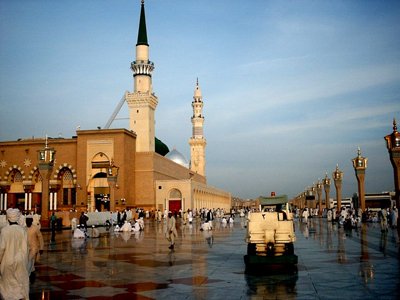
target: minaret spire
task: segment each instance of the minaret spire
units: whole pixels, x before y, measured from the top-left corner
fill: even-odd
[[[139,25],[138,33],[138,37],[136,46],[140,45],[144,45],[149,46],[147,38],[147,34],[145,17],[144,2],[144,0],[142,0],[141,3],[141,9]]]
[[[154,69],[154,63],[149,60],[149,46],[147,36],[144,5],[144,1],[142,0],[141,3],[141,7],[138,34],[136,49],[136,59],[131,64],[131,69],[133,72],[133,85],[134,89],[132,93],[126,93],[126,101],[129,107],[130,121],[130,129],[134,131],[137,135],[136,144],[136,148],[137,152],[155,152],[155,110],[158,103],[158,100],[153,91],[152,82],[152,73]]]
[[[203,109],[203,103],[201,90],[199,84],[198,77],[196,80],[196,86],[194,91],[193,102],[192,100],[193,115],[191,119],[192,123],[192,136],[189,141],[189,144],[191,148],[191,169],[201,175],[205,176],[205,166],[206,162],[205,157],[205,153],[206,141],[203,135],[203,126],[204,122]]]

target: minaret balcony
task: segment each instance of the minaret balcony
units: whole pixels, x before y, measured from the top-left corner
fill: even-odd
[[[154,69],[154,63],[148,60],[139,60],[137,61],[133,61],[131,64],[131,69],[134,73],[134,76],[139,75],[144,75],[151,76],[151,74]]]

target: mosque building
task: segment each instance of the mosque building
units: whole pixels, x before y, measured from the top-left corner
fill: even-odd
[[[228,192],[209,186],[206,177],[206,158],[205,154],[206,142],[203,132],[204,119],[203,112],[203,99],[198,79],[195,86],[192,104],[193,112],[191,119],[193,131],[189,140],[190,162],[176,149],[169,151],[168,147],[155,136],[155,111],[159,100],[153,91],[152,78],[154,63],[149,60],[149,46],[147,36],[144,5],[142,0],[135,60],[131,63],[134,85],[133,91],[125,93],[125,98],[129,111],[129,129],[109,129],[77,130],[76,135],[71,138],[34,138],[0,142],[0,211],[12,207],[18,207],[23,210],[41,212],[44,220],[52,211],[87,210],[92,211],[96,210],[101,211],[140,207],[149,210],[166,209],[171,211],[197,209],[204,207],[229,209],[231,205],[231,196]],[[46,165],[46,152],[50,155]]]

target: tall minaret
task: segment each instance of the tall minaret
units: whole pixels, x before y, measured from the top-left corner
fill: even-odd
[[[133,71],[134,83],[134,88],[133,93],[126,93],[126,100],[129,108],[130,122],[130,129],[137,133],[136,152],[155,152],[155,110],[158,103],[158,99],[154,94],[152,88],[152,72],[154,68],[154,63],[149,60],[149,46],[147,38],[147,34],[145,18],[144,0],[142,0],[137,43],[136,46],[136,60],[131,63],[131,70]]]
[[[206,141],[203,135],[203,129],[204,119],[202,111],[203,107],[202,94],[197,80],[192,103],[193,111],[193,115],[191,119],[193,128],[192,132],[192,136],[189,141],[189,143],[191,150],[191,170],[201,175],[205,176],[205,164],[206,166],[205,153]]]

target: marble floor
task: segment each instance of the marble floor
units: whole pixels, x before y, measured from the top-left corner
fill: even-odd
[[[224,227],[216,220],[213,232],[203,232],[199,230],[199,221],[191,225],[183,225],[178,221],[178,236],[174,250],[169,250],[167,241],[164,235],[164,224],[146,220],[145,230],[137,234],[114,233],[101,227],[100,238],[73,239],[70,230],[64,230],[56,234],[56,243],[50,243],[50,233],[43,232],[46,248],[36,269],[36,281],[30,285],[30,299],[209,299],[392,299],[400,299],[400,266],[399,245],[396,231],[389,229],[388,233],[381,233],[379,224],[364,224],[361,229],[348,232],[319,218],[311,219],[308,225],[295,222],[297,239],[294,253],[298,255],[298,272],[274,272],[263,274],[246,274],[243,258],[246,251],[244,219],[236,218],[233,226]]]

